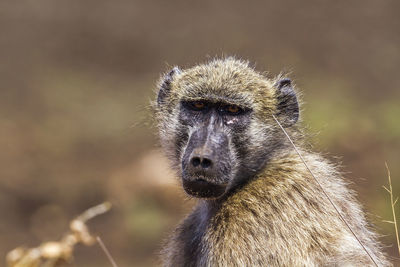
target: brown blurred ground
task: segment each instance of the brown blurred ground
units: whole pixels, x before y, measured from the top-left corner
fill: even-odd
[[[154,97],[155,83],[161,73],[174,64],[185,68],[213,56],[236,55],[254,62],[259,70],[268,70],[273,77],[283,70],[290,72],[304,95],[304,120],[313,135],[310,140],[318,151],[329,152],[328,156],[343,163],[371,219],[377,226],[387,247],[395,243],[392,226],[380,221],[391,218],[387,193],[380,187],[388,181],[383,164],[386,160],[391,168],[395,192],[400,195],[400,167],[398,163],[400,144],[400,74],[400,1],[269,1],[152,1],[63,1],[41,0],[20,1],[2,0],[0,7],[0,261],[7,251],[22,244],[36,245],[42,241],[58,239],[66,229],[69,219],[91,206],[108,199],[115,204],[113,212],[95,219],[90,227],[101,236],[120,266],[153,266],[161,241],[190,207],[163,158],[158,153],[148,108],[149,100]],[[88,248],[78,247],[75,266],[110,266],[99,247]],[[388,247],[387,251],[395,257],[395,248]]]

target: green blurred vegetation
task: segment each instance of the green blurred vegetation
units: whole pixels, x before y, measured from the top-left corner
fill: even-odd
[[[268,70],[271,77],[283,71],[289,73],[303,94],[303,121],[310,134],[310,142],[334,161],[343,163],[343,170],[357,192],[369,215],[383,237],[388,253],[395,256],[393,227],[381,221],[391,219],[389,197],[381,186],[387,183],[384,161],[388,162],[392,175],[394,191],[400,196],[400,167],[398,163],[400,147],[400,80],[397,72],[400,65],[399,1],[302,1],[288,0],[271,2],[213,1],[190,2],[181,0],[163,1],[53,1],[49,0],[21,1],[2,0],[0,6],[0,161],[0,255],[23,243],[31,247],[45,240],[56,240],[66,231],[69,220],[87,208],[106,200],[114,203],[113,211],[89,223],[93,230],[99,233],[120,266],[153,266],[156,262],[157,252],[170,231],[191,207],[192,201],[185,198],[166,162],[157,150],[157,142],[149,111],[149,101],[154,98],[155,84],[160,74],[174,65],[187,67],[214,56],[233,55],[253,61],[259,71]],[[74,266],[110,266],[99,248],[79,247]]]

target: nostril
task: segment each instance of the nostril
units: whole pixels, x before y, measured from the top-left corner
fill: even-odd
[[[191,162],[194,167],[195,167],[199,166],[201,162],[200,158],[196,157],[195,157],[193,158],[192,158]]]
[[[208,168],[212,166],[212,161],[210,159],[201,157],[193,157],[190,162],[191,162],[191,165],[196,168],[200,167],[204,169]]]
[[[207,168],[211,166],[212,165],[212,161],[206,158],[203,158],[202,163],[201,161],[201,165],[203,168]]]

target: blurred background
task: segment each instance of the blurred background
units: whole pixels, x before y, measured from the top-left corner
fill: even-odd
[[[344,171],[358,193],[371,221],[375,224],[390,255],[397,258],[393,226],[381,221],[391,219],[389,196],[381,187],[387,183],[385,160],[391,169],[395,194],[400,195],[400,118],[400,26],[400,1],[295,1],[187,1],[119,0],[73,1],[29,0],[23,1],[1,0],[0,8],[0,259],[4,259],[6,252],[20,245],[35,246],[46,240],[58,240],[67,229],[70,220],[84,210],[105,200],[110,200],[114,205],[112,211],[93,220],[90,225],[92,231],[99,234],[120,266],[154,266],[163,240],[193,204],[181,191],[166,161],[159,151],[157,138],[149,110],[149,101],[155,97],[155,85],[160,74],[175,65],[185,68],[217,56],[232,55],[249,60],[261,71],[268,71],[271,77],[283,71],[288,71],[303,94],[303,118],[315,150],[320,151],[336,162],[342,162]],[[73,266],[110,266],[99,246],[88,247],[78,246]]]

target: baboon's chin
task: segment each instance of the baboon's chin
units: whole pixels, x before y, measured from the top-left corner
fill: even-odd
[[[187,194],[197,198],[217,198],[221,196],[225,193],[226,188],[226,184],[218,184],[209,182],[204,179],[197,179],[191,180],[187,179],[183,179],[183,187]]]

